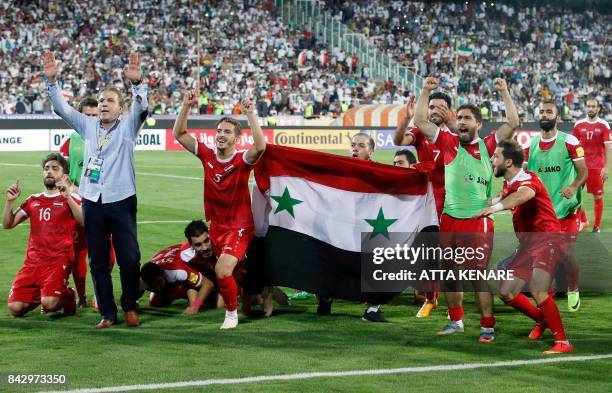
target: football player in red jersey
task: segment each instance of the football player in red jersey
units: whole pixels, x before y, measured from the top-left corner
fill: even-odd
[[[17,210],[13,211],[14,203],[21,193],[19,180],[7,189],[3,220],[3,228],[11,229],[30,218],[30,235],[24,265],[19,271],[13,283],[8,300],[8,307],[12,315],[16,317],[21,316],[35,308],[40,304],[44,312],[54,312],[63,308],[64,314],[73,315],[76,310],[76,302],[74,290],[66,286],[68,277],[74,258],[73,233],[77,225],[83,226],[80,195],[71,193],[67,181],[68,163],[60,154],[51,153],[42,162],[45,191],[41,193],[30,195]]]
[[[204,169],[204,206],[207,219],[211,221],[210,234],[213,249],[218,258],[215,270],[219,291],[226,305],[226,317],[220,329],[232,329],[238,325],[237,301],[238,287],[232,274],[236,266],[245,256],[248,246],[254,235],[254,226],[251,208],[251,201],[248,181],[253,166],[266,149],[266,142],[251,101],[247,99],[242,102],[242,106],[249,122],[253,136],[253,144],[247,151],[237,151],[236,146],[241,134],[241,128],[239,122],[229,117],[222,118],[217,124],[217,130],[214,147],[209,147],[186,133],[188,116],[193,106],[198,104],[194,90],[185,94],[182,107],[174,126],[174,136],[183,147],[199,158]]]
[[[420,162],[430,161],[435,163],[434,169],[428,173],[428,177],[432,185],[438,217],[442,215],[445,194],[444,181],[444,166],[443,155],[439,149],[425,137],[417,127],[413,127],[409,130],[406,129],[414,116],[414,97],[411,97],[407,105],[407,115],[400,123],[397,128],[394,138],[394,143],[399,146],[404,146],[413,145],[416,149]],[[436,110],[436,106],[441,106],[451,109],[451,98],[446,94],[441,91],[430,94],[428,102],[428,115],[429,121],[445,130],[450,130]],[[430,316],[433,309],[437,308],[439,294],[438,290],[425,292],[425,301],[416,315],[419,318],[425,318]]]
[[[499,297],[506,303],[534,320],[537,324],[529,336],[530,339],[538,339],[542,337],[546,328],[550,328],[555,338],[555,345],[544,354],[572,352],[573,348],[567,339],[558,308],[548,290],[552,282],[557,265],[560,261],[562,253],[562,238],[554,235],[561,233],[561,226],[545,186],[535,173],[523,169],[524,152],[515,140],[499,142],[492,158],[495,177],[504,177],[504,182],[501,200],[477,213],[474,217],[485,217],[502,210],[511,210],[514,229],[519,240],[519,248],[511,261],[507,264],[507,269],[513,271],[514,279],[501,282]],[[527,282],[537,305],[536,307],[521,291]]]
[[[608,123],[604,120],[599,118],[600,106],[598,102],[595,98],[590,98],[586,100],[587,108],[587,118],[577,121],[573,130],[573,134],[580,142],[584,149],[585,162],[588,169],[588,175],[586,183],[587,192],[593,195],[594,203],[594,219],[593,232],[600,232],[602,218],[604,206],[604,183],[608,177],[608,171],[607,164],[610,162],[612,154],[612,134]],[[583,207],[580,214],[581,222],[581,227],[587,227],[589,224]]]

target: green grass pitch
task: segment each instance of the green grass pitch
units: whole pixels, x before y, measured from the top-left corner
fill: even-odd
[[[0,374],[5,382],[7,373],[67,374],[68,384],[60,386],[0,386],[2,392],[17,392],[144,384],[306,372],[394,368],[543,358],[541,352],[553,344],[549,332],[543,341],[531,342],[526,337],[532,325],[526,318],[497,301],[498,338],[493,344],[478,344],[478,318],[472,295],[466,294],[466,333],[447,337],[435,337],[433,332],[446,323],[445,306],[440,307],[429,319],[415,319],[418,307],[412,304],[412,295],[406,294],[384,308],[389,324],[369,324],[361,321],[362,305],[338,301],[334,303],[332,316],[318,317],[314,300],[296,301],[291,307],[277,307],[276,316],[268,319],[243,319],[235,331],[219,332],[224,310],[206,311],[194,317],[181,316],[185,303],[177,302],[169,308],[151,309],[143,301],[142,326],[133,330],[121,325],[100,332],[92,328],[100,317],[90,309],[79,311],[75,317],[41,315],[37,309],[24,318],[13,319],[4,307],[0,312]],[[533,392],[579,391],[594,392],[610,391],[612,360],[603,360],[456,371],[326,378],[170,389],[164,391],[188,392],[195,391],[226,392],[264,391],[283,392],[371,391],[468,392],[480,391]],[[198,160],[185,152],[136,152],[136,163],[138,198],[139,241],[143,262],[159,249],[182,240],[183,223],[159,223],[154,221],[184,221],[203,217],[202,169]],[[580,311],[574,314],[566,313],[566,299],[558,300],[569,336],[575,345],[575,355],[612,354],[612,294],[584,294]],[[28,195],[42,190],[40,161],[46,153],[0,153],[0,186],[4,189],[19,178],[24,187],[19,203]],[[28,223],[9,231],[2,231],[0,237],[0,297],[6,299],[14,276],[22,264],[27,242]],[[608,191],[602,231],[612,232],[612,196]],[[511,232],[510,215],[496,217],[496,231]],[[376,161],[391,163],[392,151],[380,151],[375,154]],[[118,268],[113,273],[117,299],[119,291]],[[592,198],[586,197],[587,212],[592,216]],[[88,280],[88,293],[91,300],[92,286]],[[496,181],[494,191],[500,190],[500,183]]]

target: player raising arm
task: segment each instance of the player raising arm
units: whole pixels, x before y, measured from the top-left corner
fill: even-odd
[[[255,163],[265,150],[266,142],[251,101],[247,99],[243,101],[242,105],[252,131],[254,143],[247,151],[237,151],[236,146],[241,134],[240,123],[233,118],[225,117],[219,120],[216,127],[215,145],[211,148],[196,140],[186,132],[188,116],[192,106],[196,104],[196,97],[194,91],[189,91],[185,95],[180,113],[176,120],[173,133],[175,137],[183,147],[199,158],[204,169],[204,206],[207,219],[211,221],[210,236],[214,251],[218,258],[215,270],[218,289],[226,305],[226,318],[220,329],[232,329],[238,325],[237,304],[238,287],[232,274],[235,267],[244,257],[249,244],[254,234],[254,227],[248,181],[250,173]]]

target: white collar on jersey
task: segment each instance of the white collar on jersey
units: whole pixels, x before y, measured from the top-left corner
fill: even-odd
[[[514,182],[527,180],[531,179],[531,176],[522,169],[520,169],[518,173],[515,176],[515,177],[508,181],[507,182],[508,185],[513,184]]]
[[[52,194],[47,192],[46,190],[43,194],[46,197],[53,198],[51,197],[56,197],[60,195],[60,193],[58,192]]]

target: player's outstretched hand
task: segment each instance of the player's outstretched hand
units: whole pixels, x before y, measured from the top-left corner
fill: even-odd
[[[423,85],[423,89],[429,91],[436,90],[434,89],[438,88],[438,80],[434,77],[428,76],[424,81]]]
[[[186,92],[185,93],[183,97],[183,106],[189,107],[190,108],[194,106],[197,106],[198,102],[198,101],[195,90],[190,90]]]
[[[59,66],[57,62],[53,53],[47,50],[43,55],[42,60],[43,58],[43,74],[46,79],[50,82],[54,82],[59,72]]]
[[[186,307],[183,313],[183,315],[189,315],[187,316],[195,315],[199,312],[198,308],[190,306]]]
[[[603,168],[602,169],[600,175],[602,179],[604,182],[607,181],[607,180],[609,176],[608,172],[609,172],[607,167]]]
[[[132,52],[129,56],[128,61],[128,65],[124,69],[125,77],[129,80],[133,82],[138,82],[142,80],[142,75],[140,65],[140,57],[136,52]]]
[[[570,186],[567,186],[560,191],[560,195],[565,198],[568,199],[572,198],[576,192],[577,190],[574,188]]]
[[[472,218],[478,218],[487,217],[495,212],[494,211],[491,207],[486,208],[482,209],[475,214],[474,215]]]
[[[253,102],[248,98],[246,98],[242,100],[241,105],[242,109],[244,110],[246,114],[253,114],[254,112],[254,107]]]
[[[415,96],[411,96],[408,101],[406,105],[407,113],[407,119],[411,119],[414,117],[415,111]]]
[[[500,92],[508,90],[508,88],[507,84],[505,80],[501,78],[495,78],[493,82],[496,90]]]
[[[70,180],[68,176],[69,175],[64,174],[57,182],[56,180],[56,187],[61,194],[64,198],[68,198],[69,197],[71,193]]]
[[[14,184],[9,187],[8,188],[6,192],[6,200],[7,202],[11,202],[17,199],[21,193],[20,181],[21,180],[17,179],[15,184]]]

